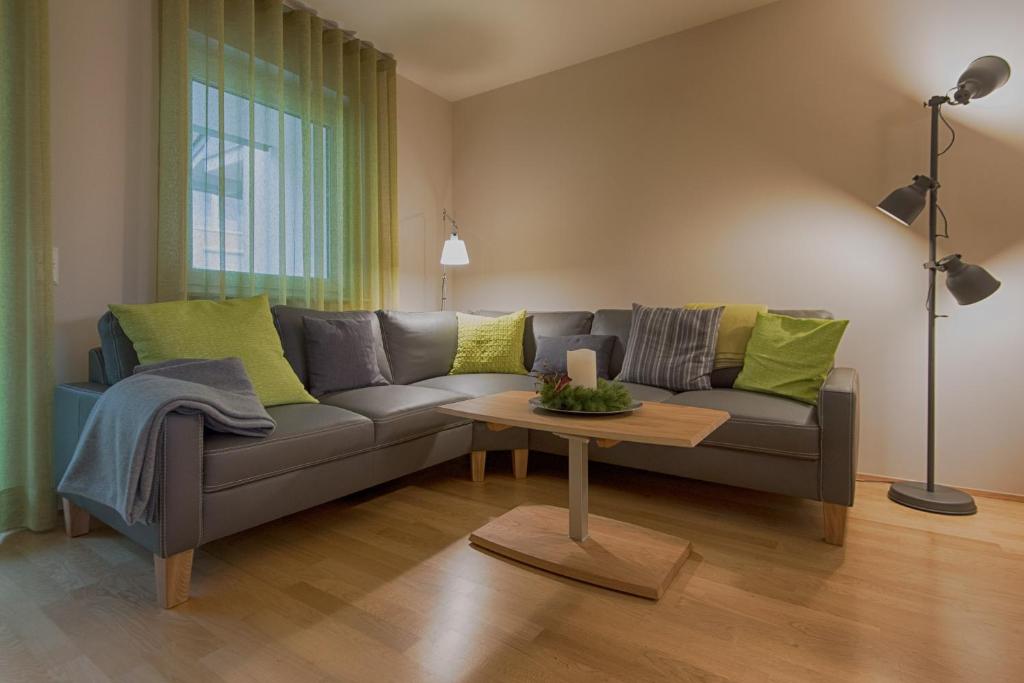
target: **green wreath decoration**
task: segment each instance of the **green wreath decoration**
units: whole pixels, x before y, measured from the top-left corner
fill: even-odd
[[[622,411],[631,407],[633,403],[632,397],[626,388],[619,382],[598,379],[596,390],[569,384],[570,379],[565,375],[544,375],[539,378],[540,384],[538,390],[541,406],[549,409],[598,413]]]

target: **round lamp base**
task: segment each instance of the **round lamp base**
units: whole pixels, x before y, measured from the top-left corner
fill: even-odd
[[[968,515],[975,514],[977,510],[974,500],[968,493],[952,488],[938,485],[934,485],[934,491],[928,491],[925,482],[898,482],[892,484],[887,495],[890,499],[902,505],[927,512],[950,515]]]

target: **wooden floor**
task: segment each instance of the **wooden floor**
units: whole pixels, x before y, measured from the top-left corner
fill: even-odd
[[[732,681],[1024,681],[1024,504],[981,498],[977,517],[934,517],[886,502],[884,484],[860,484],[844,549],[821,543],[821,506],[810,502],[591,464],[591,511],[692,539],[695,552],[659,603],[623,595],[529,569],[467,546],[468,533],[521,502],[566,504],[565,459],[533,457],[529,479],[513,480],[509,457],[489,457],[486,482],[471,483],[467,458],[206,546],[196,554],[192,601],[170,612],[155,608],[151,556],[106,528],[69,540],[60,532],[14,534],[0,543],[0,680],[244,681],[341,680],[362,681],[641,680]]]

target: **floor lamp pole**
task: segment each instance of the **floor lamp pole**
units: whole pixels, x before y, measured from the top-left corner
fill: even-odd
[[[440,310],[445,310],[446,303],[447,297],[447,277],[446,268],[442,265],[442,272],[441,295],[441,301]]]
[[[938,141],[941,106],[951,101],[945,96],[934,96],[928,102],[931,115],[930,148],[929,231],[929,261],[924,265],[928,271],[928,291],[927,302],[928,324],[927,435],[927,473],[925,482],[896,482],[889,488],[889,498],[902,505],[930,512],[951,515],[970,515],[977,511],[973,498],[968,494],[956,489],[935,484],[935,355],[936,321],[939,316],[936,311],[937,248],[938,192],[939,187],[938,178],[939,154]]]
[[[931,266],[937,262],[937,216],[938,210],[937,193],[939,188],[938,177],[938,131],[940,108],[945,98],[934,97],[929,102],[931,117],[930,148],[930,176],[932,184],[929,194],[929,222],[928,299],[927,305],[928,319],[928,373],[927,406],[927,491],[931,493],[935,491],[935,344],[937,314],[936,309],[936,270]]]

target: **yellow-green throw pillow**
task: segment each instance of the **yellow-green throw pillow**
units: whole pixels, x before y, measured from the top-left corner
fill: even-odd
[[[450,374],[485,373],[527,374],[524,363],[523,341],[526,316],[525,309],[499,317],[491,317],[457,313],[458,329],[458,340],[456,353]]]
[[[766,313],[758,313],[755,325],[746,349],[743,367],[734,384],[734,388],[779,395],[816,405],[820,388],[834,364],[834,356],[849,321],[802,318]]]
[[[284,356],[280,339],[275,329],[266,295],[221,301],[199,300],[130,305],[109,305],[110,309],[133,344],[141,365],[180,358],[212,359],[235,356],[241,359],[259,397],[264,406],[294,403],[318,403],[305,389]]]
[[[706,309],[724,307],[719,326],[715,352],[714,369],[738,367],[743,365],[747,345],[757,318],[757,314],[767,312],[767,305],[745,304],[692,303],[685,305],[686,309]]]

